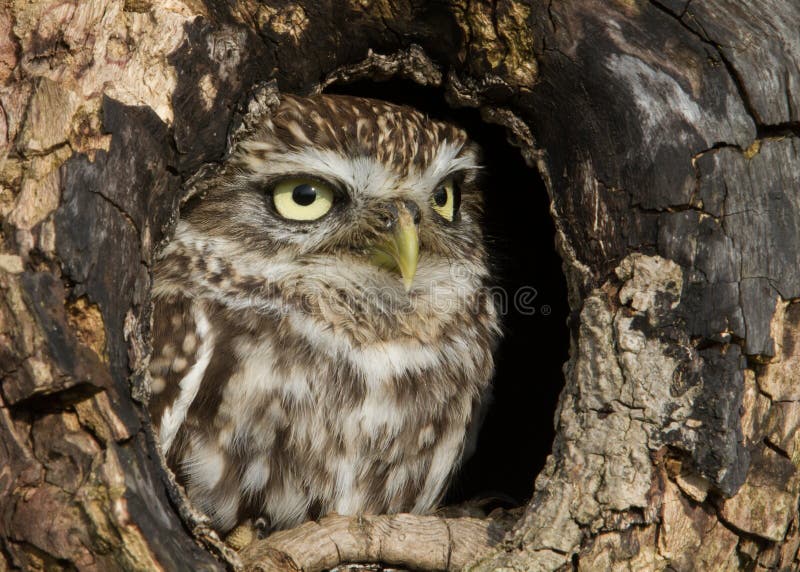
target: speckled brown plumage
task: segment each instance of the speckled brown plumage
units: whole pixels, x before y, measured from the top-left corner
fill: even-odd
[[[246,518],[265,517],[272,528],[283,528],[329,512],[348,514],[430,510],[439,501],[468,444],[487,395],[493,366],[492,352],[499,334],[496,314],[487,289],[489,277],[480,224],[481,198],[476,179],[476,152],[461,129],[430,120],[415,110],[370,100],[338,96],[284,97],[274,112],[234,143],[225,164],[197,183],[200,193],[184,208],[174,238],[162,252],[156,267],[151,413],[169,464],[192,499],[224,533]],[[419,264],[408,292],[397,274],[369,262],[369,249],[387,233],[387,214],[399,200],[418,208]],[[328,181],[338,194],[329,213],[310,223],[284,219],[271,206],[270,190],[281,177],[300,174]],[[445,177],[456,178],[461,192],[461,209],[451,222],[433,211],[430,196]]]

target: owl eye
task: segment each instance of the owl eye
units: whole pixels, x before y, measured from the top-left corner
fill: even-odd
[[[452,178],[448,178],[439,185],[432,194],[432,205],[434,210],[441,216],[448,221],[453,221],[459,209],[461,200],[461,195],[460,190]]]
[[[324,183],[316,180],[300,178],[282,180],[274,186],[273,194],[274,205],[279,214],[286,219],[302,221],[309,221],[319,219],[331,209],[334,197],[333,189]]]

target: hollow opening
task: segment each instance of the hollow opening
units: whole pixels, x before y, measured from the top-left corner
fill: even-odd
[[[411,106],[434,118],[452,122],[462,127],[483,148],[483,180],[486,211],[485,230],[489,244],[490,262],[497,277],[495,290],[503,315],[504,337],[495,355],[494,398],[481,429],[475,453],[465,464],[449,490],[445,503],[454,504],[476,498],[499,497],[518,505],[527,502],[533,491],[534,479],[543,466],[555,436],[553,419],[563,382],[562,366],[567,359],[569,342],[567,288],[560,257],[555,250],[553,221],[550,215],[548,195],[539,173],[526,165],[519,151],[508,143],[504,127],[484,122],[478,110],[449,107],[440,91],[405,80],[372,81],[360,80],[351,83],[331,85],[325,92],[373,98]]]
[[[489,246],[490,262],[496,277],[494,292],[500,305],[504,336],[495,354],[494,397],[482,426],[474,454],[465,462],[447,494],[443,504],[452,505],[473,499],[499,498],[506,507],[524,505],[532,494],[535,477],[541,470],[550,451],[555,434],[553,421],[558,399],[563,386],[562,366],[567,361],[569,344],[567,288],[561,261],[554,244],[554,229],[547,191],[537,170],[526,165],[520,152],[508,142],[506,128],[484,121],[477,109],[450,108],[440,90],[403,80],[359,81],[331,85],[325,92],[373,98],[414,107],[434,118],[460,125],[482,149],[483,181],[485,204],[485,233]]]

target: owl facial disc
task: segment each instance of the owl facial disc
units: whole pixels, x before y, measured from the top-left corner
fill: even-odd
[[[371,261],[378,266],[393,271],[398,271],[401,275],[406,292],[410,290],[417,267],[419,250],[418,225],[420,218],[419,206],[410,201],[403,201],[392,204],[389,208],[388,235],[373,246]]]

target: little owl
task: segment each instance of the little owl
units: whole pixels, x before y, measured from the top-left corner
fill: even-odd
[[[249,519],[264,519],[269,529],[282,529],[332,512],[345,515],[429,511],[440,501],[447,485],[475,437],[493,369],[492,352],[499,337],[498,318],[490,295],[487,257],[480,224],[482,201],[477,181],[477,149],[457,127],[433,120],[410,108],[362,98],[328,95],[301,97],[282,95],[243,123],[233,136],[225,161],[193,182],[197,192],[182,209],[173,239],[159,255],[154,280],[154,349],[151,361],[151,414],[166,460],[193,503],[205,512],[222,534]]]

